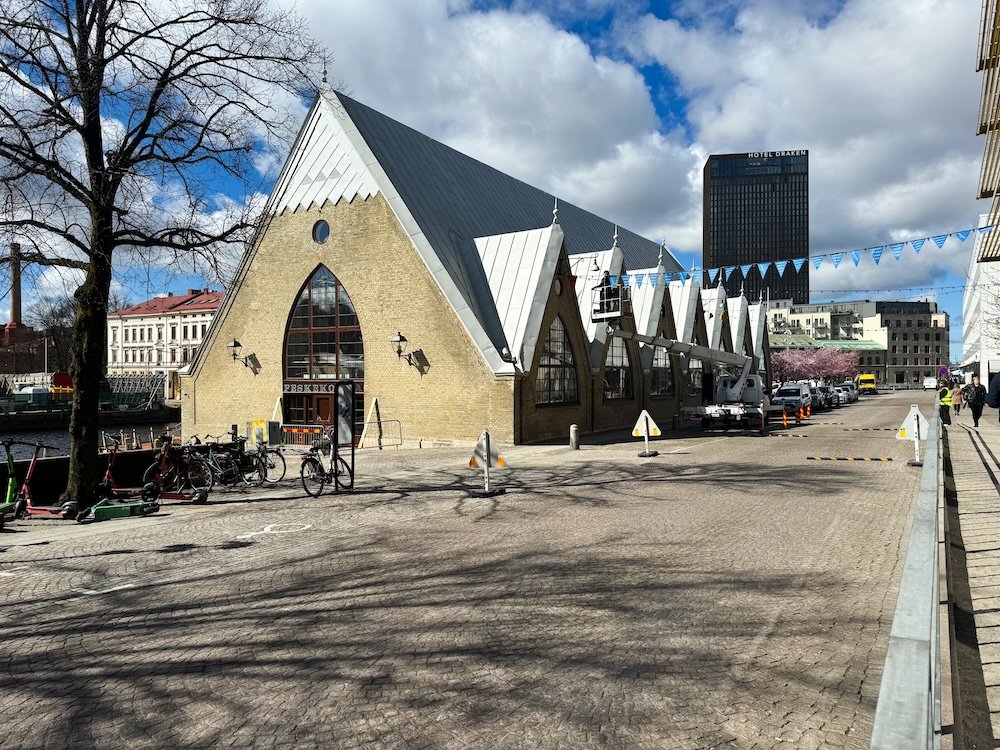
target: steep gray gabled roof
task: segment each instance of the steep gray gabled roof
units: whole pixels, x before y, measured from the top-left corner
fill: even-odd
[[[554,196],[503,173],[394,120],[346,96],[324,87],[319,93],[272,193],[269,211],[279,213],[382,193],[494,372],[513,373],[513,367],[500,356],[504,347],[516,352],[516,343],[508,340],[505,322],[510,317],[494,294],[475,239],[506,235],[551,225]],[[558,220],[569,255],[599,251],[609,247],[616,225],[572,204],[559,201]],[[625,229],[618,228],[618,240],[626,268],[654,266],[660,246]],[[682,268],[670,255],[663,260],[668,273]]]

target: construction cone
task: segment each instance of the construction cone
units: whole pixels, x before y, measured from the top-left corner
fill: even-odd
[[[811,417],[811,403],[807,408],[805,417]]]
[[[782,425],[784,429],[787,429],[788,425],[788,416],[787,412],[783,410],[782,415]]]
[[[797,410],[796,415],[796,422],[797,424],[801,424],[803,417],[803,410],[801,407]]]

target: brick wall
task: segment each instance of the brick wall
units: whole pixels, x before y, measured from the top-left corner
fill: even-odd
[[[498,442],[513,442],[514,379],[494,376],[381,195],[274,218],[234,298],[224,310],[196,372],[182,381],[183,434],[217,433],[255,418],[270,419],[282,391],[282,354],[288,317],[301,288],[321,263],[340,279],[357,311],[364,339],[366,412],[373,399],[378,398],[382,420],[400,420],[407,445],[420,440],[475,441],[483,428],[488,426]],[[421,351],[428,364],[426,375],[397,358],[389,340],[399,331],[409,340],[409,352]],[[254,353],[262,365],[258,376],[229,357],[224,344],[235,337],[243,344],[243,355]],[[330,222],[330,239],[322,245],[311,240],[312,227],[319,218]]]

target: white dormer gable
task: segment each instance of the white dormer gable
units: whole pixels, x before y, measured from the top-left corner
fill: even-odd
[[[732,351],[738,353],[746,353],[749,342],[745,341],[745,337],[748,320],[748,302],[745,295],[741,294],[735,297],[728,298],[726,302],[728,311],[729,323],[732,347]]]
[[[759,358],[761,370],[764,368],[764,342],[766,334],[766,305],[762,303],[748,305],[748,315],[750,323],[750,328],[753,347],[753,355]]]
[[[723,324],[723,315],[726,310],[725,291],[720,285],[716,287],[702,290],[701,297],[708,338],[708,346],[713,349],[723,349],[725,344],[730,342],[722,342]]]
[[[563,231],[557,223],[544,228],[479,238],[475,241],[510,350],[522,368],[530,367],[539,336],[541,325],[564,238]]]
[[[677,333],[677,340],[686,343],[694,343],[694,332],[698,306],[700,302],[701,282],[693,275],[685,281],[674,281],[670,282],[669,294]]]

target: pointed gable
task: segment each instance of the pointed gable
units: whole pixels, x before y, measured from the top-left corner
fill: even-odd
[[[701,294],[702,307],[704,315],[709,348],[722,349],[728,347],[730,342],[723,341],[724,315],[726,311],[725,290],[720,286],[707,289],[702,289]]]
[[[529,366],[533,359],[542,321],[563,242],[563,233],[558,223],[545,228],[480,238],[475,240],[510,351],[523,366]]]
[[[701,286],[697,279],[693,276],[686,281],[674,281],[670,282],[669,294],[677,332],[677,341],[689,343],[694,343],[695,323],[700,307],[700,296]]]

